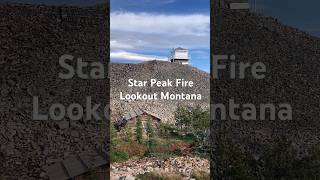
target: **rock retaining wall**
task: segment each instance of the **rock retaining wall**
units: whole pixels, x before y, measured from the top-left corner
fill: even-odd
[[[86,97],[90,96],[93,102],[100,103],[102,107],[108,103],[109,85],[107,79],[97,80],[86,80],[75,77],[69,80],[59,79],[58,73],[65,70],[58,63],[59,57],[65,54],[70,54],[76,58],[81,57],[85,61],[98,61],[104,64],[106,73],[108,72],[109,42],[109,9],[107,5],[96,7],[83,8],[73,7],[60,7],[33,5],[0,5],[0,37],[1,41],[0,54],[0,84],[1,88],[0,105],[0,142],[1,146],[0,151],[1,166],[0,171],[0,178],[9,179],[45,179],[46,175],[42,168],[45,165],[60,161],[66,157],[80,153],[98,150],[108,151],[108,121],[106,117],[100,121],[71,121],[66,117],[61,121],[36,121],[32,118],[33,102],[33,97],[39,96],[40,113],[47,113],[50,106],[56,102],[68,106],[73,103],[78,103],[85,106]]]

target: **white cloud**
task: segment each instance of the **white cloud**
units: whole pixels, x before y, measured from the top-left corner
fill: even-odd
[[[184,15],[176,14],[178,15],[163,14],[149,13],[119,12],[111,12],[111,30],[134,32],[153,34],[181,35],[206,36],[210,31],[210,16],[201,14],[190,14]]]
[[[110,53],[112,61],[122,60],[141,61],[159,60],[168,61],[167,57],[156,56],[162,54],[169,54],[170,49],[176,47],[182,47],[190,49],[209,49],[210,45],[210,16],[202,14],[168,14],[146,13],[122,12],[113,12],[111,15],[111,32],[110,37],[111,53]]]
[[[146,5],[151,5],[155,6],[160,5],[164,5],[173,3],[177,0],[111,0],[111,4],[116,4],[121,6],[122,5],[124,6],[137,7],[135,6],[140,7]]]
[[[128,52],[126,51],[121,51],[117,52],[111,52],[110,54],[111,60],[124,60],[141,61],[149,61],[154,60],[167,61],[168,59],[167,57],[163,57],[150,55],[141,54]]]
[[[126,43],[120,42],[117,40],[110,40],[110,47],[113,48],[119,48],[130,49],[134,48],[134,46],[130,44]]]
[[[171,36],[165,34],[161,35],[157,35],[142,33],[134,32],[112,31],[111,34],[111,41],[117,41],[117,43],[120,43],[130,47],[130,48],[115,46],[114,44],[110,44],[112,49],[116,48],[129,49],[145,49],[143,50],[150,49],[169,49],[180,46],[185,48],[194,49],[205,48],[209,48],[210,44],[210,38],[209,34],[205,36],[181,35]]]
[[[141,5],[141,3],[145,3],[160,4],[168,4],[173,3],[176,1],[174,0],[159,0],[161,1],[157,0],[136,0],[133,2],[137,4],[140,3],[139,5]]]

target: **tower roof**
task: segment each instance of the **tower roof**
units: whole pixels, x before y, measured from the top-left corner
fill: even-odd
[[[176,48],[173,49],[177,50],[187,50],[187,49],[180,47]]]

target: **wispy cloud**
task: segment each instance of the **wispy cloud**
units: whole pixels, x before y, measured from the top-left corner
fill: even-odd
[[[120,48],[125,49],[142,49],[146,50],[151,49],[166,49],[180,46],[191,49],[207,48],[209,47],[210,39],[209,34],[206,36],[183,35],[172,36],[167,34],[159,35],[150,34],[135,32],[114,31],[111,32],[111,50]]]
[[[190,49],[207,49],[210,45],[210,16],[203,14],[166,14],[139,12],[140,13],[130,12],[118,12],[111,12],[111,39],[110,43],[111,47],[111,60],[114,61],[122,60],[129,61],[138,61],[161,60],[166,61],[169,59],[161,55],[169,56],[169,49],[180,46]]]
[[[110,40],[110,46],[113,48],[119,48],[130,49],[134,48],[134,45],[122,42],[120,42],[117,40]]]
[[[158,4],[156,3],[161,4],[168,4],[173,3],[176,1],[174,0],[159,0],[161,1],[157,0],[135,0],[135,3],[147,3]]]
[[[140,7],[142,6],[151,5],[155,6],[160,5],[164,5],[173,3],[177,0],[111,0],[111,5],[115,5],[128,6],[132,7],[133,6],[140,6]]]
[[[163,57],[159,56],[149,55],[134,53],[124,51],[120,51],[118,52],[112,52],[110,53],[110,57],[115,60],[123,60],[140,61],[149,61],[154,60],[167,61],[168,59],[167,57]]]
[[[151,34],[156,34],[179,35],[188,35],[205,36],[209,33],[210,29],[210,17],[207,15],[198,14],[178,15],[147,13],[120,12],[112,12],[111,15],[111,30],[123,31],[144,33]]]

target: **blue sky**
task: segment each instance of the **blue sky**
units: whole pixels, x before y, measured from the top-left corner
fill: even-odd
[[[309,0],[305,1],[299,0],[256,0],[258,10],[264,14],[270,16],[275,17],[284,24],[301,29],[301,30],[306,31],[312,34],[320,37],[320,19],[319,21],[320,13],[320,0]],[[250,0],[251,4],[255,0]]]
[[[129,62],[134,63],[152,60],[156,59],[159,60],[167,61],[171,48],[178,47],[189,48],[191,59],[190,63],[194,66],[205,71],[209,72],[210,66],[210,0],[111,0],[111,38],[110,42],[111,46],[111,62]]]
[[[169,54],[169,49],[175,47],[180,46],[185,47],[190,49],[192,58],[191,63],[202,70],[209,71],[209,44],[210,40],[209,35],[209,17],[210,9],[209,0],[110,0],[111,8],[111,52],[113,56],[112,61],[116,61],[137,63],[142,60],[155,59],[165,59]],[[306,1],[296,0],[256,0],[257,10],[268,16],[275,17],[284,24],[295,27],[314,35],[320,37],[320,20],[319,22],[320,13],[319,9],[320,5],[320,0],[310,0]],[[108,0],[7,0],[1,1],[0,2],[8,2],[58,5],[71,5],[88,6],[107,1]],[[252,5],[255,0],[249,0]]]
[[[10,2],[16,3],[33,4],[38,4],[55,5],[68,5],[85,6],[90,6],[98,4],[96,3],[107,2],[107,0],[0,0],[0,4],[2,2],[7,2],[12,3]]]

